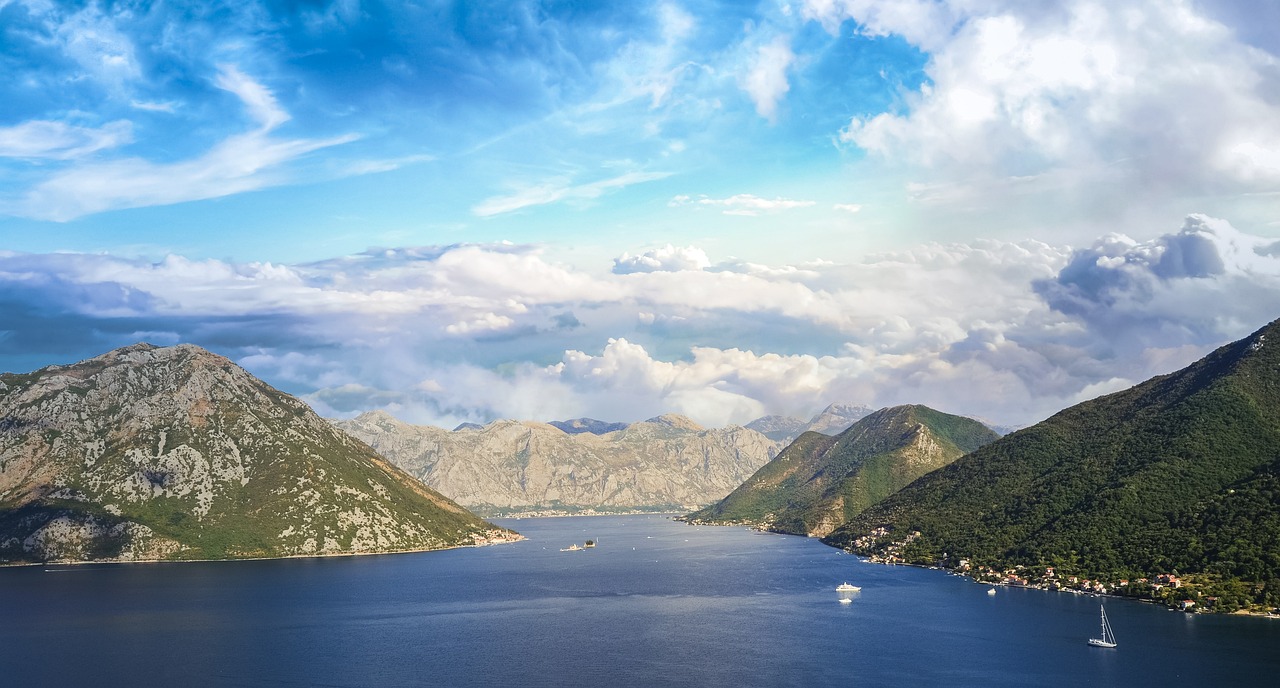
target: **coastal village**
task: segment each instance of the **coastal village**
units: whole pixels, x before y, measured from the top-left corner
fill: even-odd
[[[909,546],[922,536],[918,530],[895,542],[890,540],[890,532],[884,528],[877,528],[867,535],[854,541],[849,551],[866,557],[870,563],[921,566],[952,571],[958,575],[965,575],[980,583],[1074,593],[1135,598],[1165,605],[1172,609],[1188,612],[1252,613],[1280,619],[1280,609],[1261,609],[1247,604],[1246,590],[1221,589],[1219,582],[1206,575],[1182,576],[1175,572],[1156,574],[1150,577],[1126,578],[1106,580],[1059,573],[1053,565],[1032,566],[1018,565],[1007,568],[999,568],[974,562],[967,558],[950,559],[946,554],[929,564],[907,554]]]

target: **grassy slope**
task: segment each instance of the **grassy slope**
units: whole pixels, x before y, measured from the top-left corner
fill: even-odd
[[[920,406],[902,406],[882,410],[867,416],[836,437],[807,432],[720,503],[689,516],[691,521],[767,523],[777,531],[804,534],[819,532],[852,517],[921,476],[996,438],[994,433],[975,421]]]

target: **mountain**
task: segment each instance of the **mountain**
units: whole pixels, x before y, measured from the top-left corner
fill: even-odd
[[[686,510],[686,505],[703,505],[720,499],[776,454],[780,446],[759,433],[738,426],[709,430],[680,415],[664,415],[601,435],[590,433],[569,434],[547,423],[498,420],[477,431],[451,432],[435,427],[406,424],[383,412],[370,412],[348,421],[335,421],[335,425],[371,445],[386,458],[446,495],[481,513],[493,514],[551,510]]]
[[[693,523],[749,523],[780,532],[820,536],[827,535],[842,523],[922,476],[997,438],[996,434],[975,420],[939,412],[924,406],[910,405],[882,409],[866,416],[835,437],[807,431],[719,503],[686,517]]]
[[[839,434],[860,419],[870,414],[872,410],[866,406],[840,403],[833,403],[807,421],[792,416],[770,415],[762,417],[748,423],[744,426],[761,433],[773,440],[786,444],[792,442],[803,433],[809,431],[830,435]]]
[[[768,415],[747,423],[744,427],[756,431],[777,442],[789,443],[805,431],[809,423],[802,419],[790,416]]]
[[[28,374],[0,374],[0,561],[209,559],[419,550],[481,543],[515,536],[484,522],[391,465],[365,445],[334,429],[303,403],[266,385],[226,359],[191,345],[160,348],[141,343],[71,365],[48,367]]]
[[[841,433],[859,420],[871,414],[873,410],[863,405],[857,405],[841,403],[832,403],[810,420],[804,430],[830,435],[835,435]]]
[[[565,421],[552,421],[548,424],[559,429],[568,434],[580,434],[585,432],[597,435],[601,435],[625,429],[629,425],[625,423],[613,423],[587,418],[578,418]]]
[[[1129,582],[1171,572],[1204,575],[1222,590],[1219,605],[1266,601],[1280,605],[1280,320],[1244,339],[1222,347],[1183,370],[1149,380],[1132,388],[1073,406],[1038,424],[1016,432],[926,476],[850,521],[827,538],[827,543],[865,553],[956,565],[960,558],[999,570],[1015,566],[1055,568],[1053,574]]]

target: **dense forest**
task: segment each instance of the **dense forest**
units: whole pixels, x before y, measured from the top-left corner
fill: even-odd
[[[1039,424],[1007,436],[928,475],[855,518],[827,538],[828,543],[870,555],[894,550],[903,560],[957,566],[962,558],[998,571],[1020,566],[1108,582],[1119,591],[1169,596],[1169,590],[1139,591],[1132,582],[1174,572],[1197,584],[1177,594],[1193,601],[1203,594],[1220,610],[1256,605],[1280,606],[1280,324],[1280,320],[1245,339],[1221,348],[1183,370],[1065,410]]]

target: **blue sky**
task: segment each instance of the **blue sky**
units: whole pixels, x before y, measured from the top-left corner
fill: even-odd
[[[1280,10],[1255,2],[932,1],[371,3],[75,3],[0,1],[0,369],[19,370],[81,358],[134,341],[194,342],[224,354],[333,416],[381,407],[414,421],[446,424],[503,417],[636,419],[676,410],[709,424],[743,422],[763,413],[808,414],[833,400],[877,404],[919,402],[1004,423],[1030,423],[1070,403],[1165,372],[1280,316],[1280,44]]]

